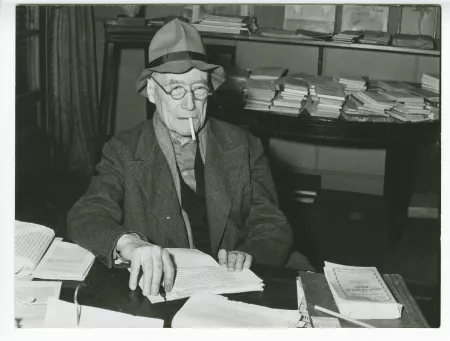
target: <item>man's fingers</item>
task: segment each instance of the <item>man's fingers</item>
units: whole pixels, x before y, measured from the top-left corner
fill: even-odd
[[[153,275],[151,285],[151,295],[155,295],[154,296],[159,294],[159,288],[160,288],[163,269],[161,257],[161,249],[156,249],[158,250],[154,250],[152,260],[153,258]]]
[[[245,258],[246,260],[246,255],[243,253],[237,253],[235,268],[236,270],[241,271],[242,271],[244,262]]]
[[[227,265],[227,251],[225,249],[221,249],[220,251],[219,249],[218,256],[219,264],[224,267],[228,266]]]
[[[129,282],[129,286],[131,290],[135,290],[137,286],[138,279],[140,268],[140,261],[139,256],[137,252],[134,252],[131,257],[130,275]]]
[[[229,271],[234,271],[236,263],[237,255],[235,254],[237,253],[232,252],[228,253],[228,258],[227,267]]]
[[[163,249],[162,254],[162,259],[164,275],[164,287],[166,291],[166,292],[170,292],[172,289],[174,281],[175,273],[175,271],[173,263],[169,253],[166,249]]]
[[[252,256],[248,254],[246,254],[245,263],[244,261],[243,268],[245,269],[249,269],[252,263]]]
[[[151,286],[153,274],[153,265],[152,263],[153,261],[151,257],[147,257],[143,259],[141,259],[142,264],[143,276],[143,295],[147,297],[150,293]]]

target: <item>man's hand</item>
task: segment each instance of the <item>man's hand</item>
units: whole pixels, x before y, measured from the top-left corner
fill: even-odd
[[[252,261],[252,256],[246,253],[239,251],[231,251],[227,252],[225,249],[221,249],[218,253],[219,264],[224,267],[227,267],[229,271],[242,271],[242,269],[250,268]]]
[[[171,292],[173,285],[175,272],[173,264],[168,251],[156,245],[148,243],[135,236],[136,235],[126,234],[121,237],[117,243],[116,249],[120,256],[126,260],[131,262],[131,268],[129,286],[131,290],[135,290],[137,286],[140,270],[142,267],[143,275],[143,295],[158,295],[161,283],[162,276],[164,276],[164,287],[166,292]]]

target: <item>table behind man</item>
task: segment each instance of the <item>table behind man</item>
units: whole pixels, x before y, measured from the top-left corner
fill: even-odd
[[[135,128],[119,134],[104,146],[101,162],[87,192],[74,206],[68,216],[68,237],[89,250],[108,266],[131,266],[129,285],[131,290],[136,290],[138,275],[143,270],[143,295],[158,295],[162,279],[165,291],[171,291],[175,274],[174,265],[165,247],[197,248],[218,258],[220,264],[233,271],[252,266],[252,262],[278,266],[285,266],[292,244],[292,230],[279,208],[270,170],[260,141],[240,128],[206,117],[207,97],[225,81],[222,66],[208,64],[200,35],[191,25],[175,19],[164,26],[156,33],[149,47],[149,68],[145,69],[136,85],[137,90],[157,106],[154,117]]]

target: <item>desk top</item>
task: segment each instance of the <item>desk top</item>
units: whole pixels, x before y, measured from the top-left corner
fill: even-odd
[[[170,327],[173,317],[186,301],[185,299],[153,304],[143,296],[139,288],[132,292],[128,287],[129,272],[123,269],[109,269],[96,260],[85,282],[86,286],[78,294],[80,304],[113,310],[135,315],[164,319],[164,327]],[[264,280],[265,288],[263,292],[253,292],[227,295],[230,299],[281,309],[297,309],[297,296],[295,279],[298,273],[292,270],[255,266],[253,270]],[[396,299],[405,306],[401,320],[375,320],[368,322],[376,326],[385,328],[390,327],[398,328],[405,327],[424,328],[428,325],[419,308],[409,292],[401,276],[397,275],[385,275],[386,282]],[[326,316],[316,311],[312,308],[316,304],[338,312],[327,283],[323,274],[300,272],[308,303],[308,309],[311,316]],[[79,282],[65,281],[61,293],[61,299],[73,303],[74,290]],[[341,320],[342,327],[355,327]]]

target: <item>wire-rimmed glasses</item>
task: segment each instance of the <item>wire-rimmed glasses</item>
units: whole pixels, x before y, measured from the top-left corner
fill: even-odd
[[[183,98],[188,92],[192,92],[193,96],[196,100],[203,101],[205,101],[211,94],[208,87],[200,85],[195,87],[191,89],[186,89],[184,86],[178,85],[169,91],[168,91],[152,76],[150,76],[151,80],[152,78],[156,84],[163,90],[165,94],[169,95],[175,100],[179,100]]]

